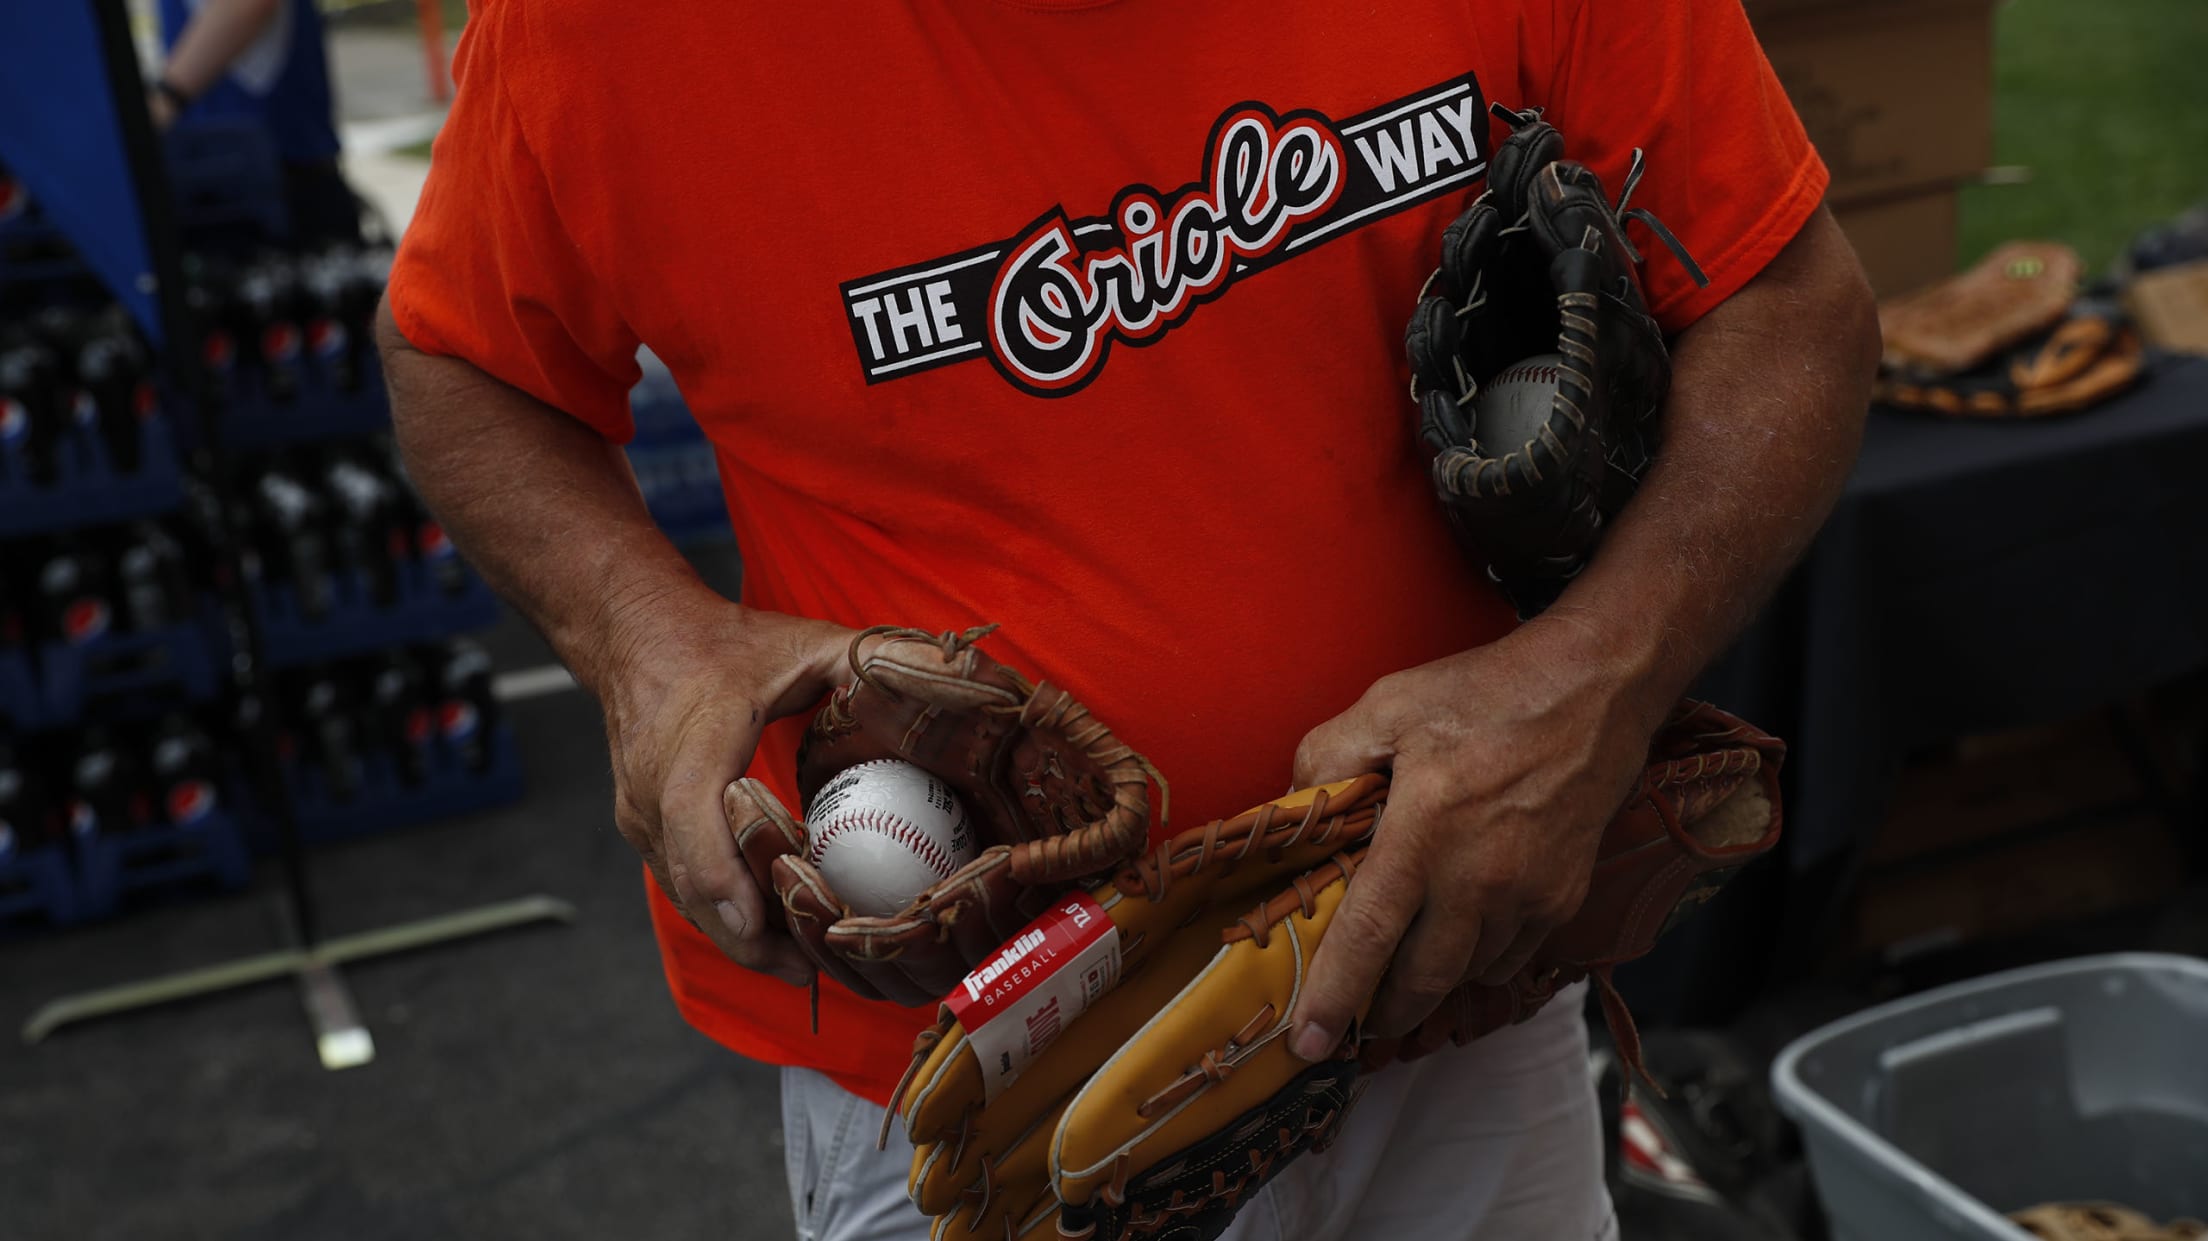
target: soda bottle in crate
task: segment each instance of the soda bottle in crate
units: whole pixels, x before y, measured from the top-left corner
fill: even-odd
[[[494,758],[494,732],[498,724],[498,707],[493,692],[491,657],[481,646],[464,638],[450,641],[443,655],[438,680],[440,695],[438,714],[441,739],[468,773],[480,774],[489,770]]]
[[[69,374],[67,400],[80,448],[98,444],[110,472],[136,476],[144,463],[144,424],[157,410],[151,350],[141,341],[136,327],[119,305],[104,310],[88,314],[57,306],[43,313],[37,321],[52,351],[66,363]]]
[[[372,366],[369,352],[373,344],[373,317],[383,284],[359,251],[349,247],[335,247],[301,260],[299,278],[305,314],[307,350],[334,390],[345,394],[363,390]]]
[[[300,304],[297,274],[289,258],[274,253],[264,255],[241,272],[237,281],[238,337],[251,346],[266,397],[277,405],[290,405],[299,398],[302,380],[304,333],[299,314]]]
[[[48,488],[57,484],[67,416],[63,404],[63,381],[58,358],[46,343],[25,330],[0,330],[0,469],[8,486]]]
[[[128,527],[115,563],[125,617],[132,631],[146,633],[190,622],[192,611],[192,589],[184,546],[161,522],[141,521]]]
[[[236,372],[240,351],[238,331],[243,317],[237,302],[235,273],[227,264],[210,257],[193,255],[187,259],[186,307],[200,352],[201,379],[212,416],[222,418],[234,407],[237,401]]]
[[[70,768],[69,828],[80,847],[93,848],[97,835],[127,832],[150,824],[152,807],[143,787],[137,762],[126,746],[120,745],[105,726],[97,725],[84,729],[81,745]]]
[[[410,548],[410,538],[396,485],[365,461],[342,455],[333,458],[323,472],[324,491],[335,514],[335,545],[339,564],[358,570],[368,586],[370,602],[379,607],[391,607],[399,598],[401,565]]]
[[[0,736],[0,863],[5,863],[10,857],[59,842],[61,828],[60,811],[34,764],[19,754],[10,739]]]
[[[114,609],[105,560],[74,535],[63,535],[52,543],[50,553],[39,570],[37,585],[41,610],[41,627],[47,639],[68,646],[83,646],[106,636],[114,627]]]
[[[149,766],[161,815],[172,827],[190,828],[204,825],[221,805],[218,758],[213,742],[205,730],[189,716],[172,712],[157,726],[149,746]]]
[[[390,651],[373,660],[369,678],[369,711],[373,741],[389,756],[401,787],[411,789],[421,787],[429,777],[432,749],[437,732],[428,683],[419,662],[407,651]]]
[[[297,613],[307,620],[327,618],[337,605],[334,556],[329,542],[327,505],[319,494],[290,473],[272,467],[259,475],[254,484],[258,519],[257,550],[268,579],[289,585]]]
[[[306,759],[320,771],[324,793],[331,802],[343,805],[359,800],[365,778],[364,759],[358,722],[353,715],[351,699],[341,678],[331,669],[322,669],[306,681],[298,699],[299,733],[306,747]]]

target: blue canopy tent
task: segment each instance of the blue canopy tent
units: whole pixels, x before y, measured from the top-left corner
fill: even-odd
[[[77,250],[86,264],[138,321],[158,347],[172,341],[181,318],[181,274],[166,201],[167,192],[122,0],[14,0],[0,4],[0,160]]]

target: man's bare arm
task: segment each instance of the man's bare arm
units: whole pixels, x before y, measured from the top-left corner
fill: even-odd
[[[267,31],[287,0],[209,0],[194,12],[177,38],[159,78],[188,98],[196,99],[214,85],[227,71],[230,65]],[[165,128],[174,118],[172,101],[157,91],[149,93],[149,105],[157,127]]]
[[[1588,644],[1623,655],[1627,678],[1640,686],[1647,710],[1660,715],[1733,640],[1805,551],[1835,504],[1857,454],[1880,348],[1876,308],[1852,250],[1829,213],[1821,210],[1764,272],[1683,334],[1674,347],[1675,382],[1663,416],[1662,452],[1639,493],[1610,530],[1598,557],[1542,618],[1553,625],[1580,627]]]
[[[392,399],[394,429],[410,478],[456,542],[491,584],[547,636],[555,651],[604,708],[616,784],[615,821],[679,909],[737,962],[800,984],[811,968],[792,942],[769,927],[761,895],[735,851],[721,809],[721,790],[747,767],[764,723],[800,710],[833,686],[852,632],[838,626],[739,607],[710,590],[653,523],[620,450],[582,423],[499,381],[465,361],[418,352],[400,333],[387,306],[379,313],[378,338]]]
[[[1820,211],[1761,274],[1680,337],[1658,461],[1588,567],[1545,614],[1496,643],[1381,679],[1352,709],[1312,731],[1297,754],[1296,781],[1306,785],[1379,769],[1394,773],[1388,818],[1318,953],[1296,1017],[1295,1050],[1311,1059],[1326,1054],[1370,995],[1369,1030],[1382,1035],[1404,1032],[1468,976],[1499,984],[1524,965],[1548,933],[1579,909],[1599,835],[1640,769],[1649,739],[1674,701],[1727,644],[1798,559],[1838,496],[1856,452],[1879,347],[1875,308],[1854,255],[1827,212]]]

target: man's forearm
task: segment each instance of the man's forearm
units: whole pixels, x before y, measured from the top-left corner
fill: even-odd
[[[231,63],[266,30],[285,0],[209,0],[194,13],[177,40],[161,77],[186,95],[197,98],[221,77]]]
[[[405,341],[385,308],[379,315],[378,336],[391,393],[395,434],[412,482],[455,540],[495,589],[539,627],[584,685],[598,693],[621,634],[652,617],[664,623],[683,606],[718,599],[653,523],[620,452],[585,425],[461,361],[420,353]]]
[[[1664,415],[1661,452],[1638,494],[1611,528],[1597,557],[1537,624],[1566,626],[1617,662],[1646,714],[1662,712],[1731,641],[1804,552],[1841,491],[1858,449],[1878,352],[1875,306],[1852,252],[1829,215],[1821,210],[1764,273],[1685,332],[1674,348],[1674,379]]]

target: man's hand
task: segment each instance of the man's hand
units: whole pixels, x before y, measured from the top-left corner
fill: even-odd
[[[677,909],[737,963],[804,986],[814,969],[792,940],[770,921],[767,901],[737,852],[722,806],[723,789],[747,769],[764,725],[809,707],[849,676],[847,658],[854,631],[829,623],[763,612],[716,600],[677,604],[656,598],[629,604],[614,624],[597,691],[603,703],[616,787],[615,822]]]
[[[1372,845],[1316,955],[1294,1022],[1293,1050],[1316,1060],[1336,1046],[1367,996],[1376,994],[1365,1028],[1383,1037],[1406,1033],[1467,979],[1501,984],[1523,967],[1549,932],[1572,918],[1585,894],[1601,832],[1631,790],[1668,702],[1650,707],[1631,672],[1588,650],[1574,626],[1536,620],[1497,642],[1380,679],[1352,708],[1308,733],[1295,758],[1297,788],[1373,771],[1392,771],[1390,799]]]
[[[1296,1021],[1293,1049],[1309,1058],[1331,1050],[1366,997],[1379,989],[1367,1023],[1376,1035],[1404,1032],[1465,978],[1502,983],[1531,957],[1544,936],[1578,911],[1602,831],[1627,794],[1666,713],[1708,661],[1721,652],[1803,552],[1839,493],[1857,448],[1880,347],[1875,307],[1853,251],[1822,208],[1759,274],[1672,343],[1673,383],[1662,416],[1662,449],[1639,491],[1608,529],[1601,552],[1543,615],[1494,644],[1382,679],[1351,710],[1311,732],[1299,751],[1295,775],[1300,786],[1386,768],[1394,773],[1387,812],[1316,957]]]
[[[486,579],[536,626],[605,712],[616,785],[615,821],[678,909],[736,962],[801,985],[813,976],[809,960],[768,919],[767,899],[740,859],[722,808],[723,789],[748,768],[762,730],[772,720],[804,710],[845,678],[852,631],[837,625],[740,607],[708,588],[653,523],[620,450],[586,426],[459,359],[421,353],[399,333],[389,305],[380,312],[378,330],[399,444],[415,487]]]

